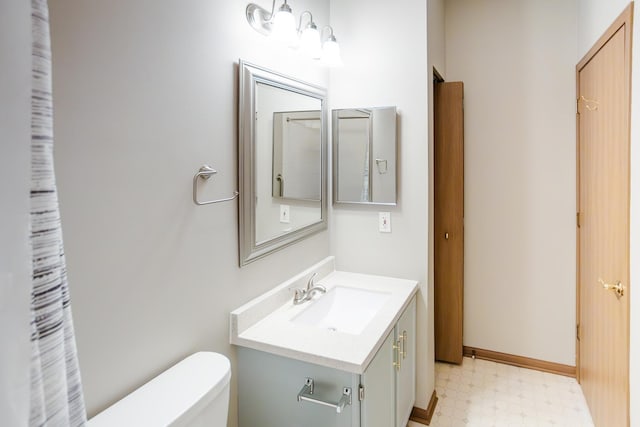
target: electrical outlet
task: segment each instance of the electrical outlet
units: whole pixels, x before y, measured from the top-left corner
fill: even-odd
[[[389,233],[391,232],[391,216],[390,212],[379,212],[379,230],[380,232]]]
[[[288,205],[280,205],[280,222],[283,223],[290,223],[290,206]]]

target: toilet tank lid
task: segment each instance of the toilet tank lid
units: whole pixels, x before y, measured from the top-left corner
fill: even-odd
[[[231,374],[229,360],[223,355],[212,352],[199,352],[189,356],[169,369],[165,371],[90,420],[90,427],[113,426],[142,425],[156,426],[169,425],[185,416],[190,412],[196,411],[213,401],[229,383]]]

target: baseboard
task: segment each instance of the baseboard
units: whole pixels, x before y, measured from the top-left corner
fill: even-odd
[[[423,409],[415,407],[413,409],[410,416],[410,420],[418,423],[426,425],[430,425],[431,420],[435,410],[437,403],[438,399],[435,389],[431,396],[427,409]]]
[[[488,350],[473,347],[463,346],[463,352],[464,356],[469,357],[475,356],[477,359],[481,359],[541,371],[576,378],[576,367],[567,365],[514,355]]]

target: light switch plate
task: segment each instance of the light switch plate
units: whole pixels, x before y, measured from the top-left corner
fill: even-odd
[[[379,230],[380,232],[389,233],[391,232],[391,213],[389,212],[379,212]]]
[[[280,222],[283,223],[290,223],[290,206],[288,205],[280,205]]]

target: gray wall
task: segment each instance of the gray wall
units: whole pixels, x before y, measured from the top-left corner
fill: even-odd
[[[432,307],[427,279],[428,215],[428,86],[430,79],[427,69],[427,3],[419,0],[404,0],[392,3],[381,0],[331,1],[331,22],[337,28],[346,28],[343,34],[336,34],[341,45],[345,66],[331,71],[330,97],[331,109],[397,105],[399,114],[398,129],[399,144],[398,167],[398,205],[377,207],[337,206],[332,209],[331,251],[336,257],[337,269],[414,279],[420,281],[420,293],[417,305],[418,342],[417,359],[417,385],[416,406],[426,409],[434,386],[432,323]],[[378,228],[378,211],[391,212],[391,233],[379,233]]]
[[[31,346],[30,339],[30,313],[29,309],[31,274],[31,263],[29,243],[30,136],[31,56],[31,10],[29,1],[0,1],[0,62],[1,66],[0,89],[0,201],[0,314],[0,341],[2,348],[0,355],[0,410],[3,424],[19,427],[27,424],[30,384],[29,377]]]
[[[201,193],[201,198],[229,196],[237,185],[237,61],[239,57],[322,86],[328,86],[328,71],[300,58],[290,50],[276,46],[250,28],[245,19],[245,1],[218,2],[201,0],[135,1],[51,0],[57,177],[60,190],[62,218],[81,370],[88,410],[90,417],[187,355],[198,350],[213,350],[229,356],[236,373],[235,354],[228,342],[228,312],[329,255],[329,233],[325,231],[244,268],[238,268],[237,202],[198,207],[191,201],[191,178],[204,162],[220,171]],[[328,2],[323,0],[301,0],[292,5],[296,14],[310,8],[319,26],[328,23]],[[229,426],[236,426],[236,388],[233,376]]]

